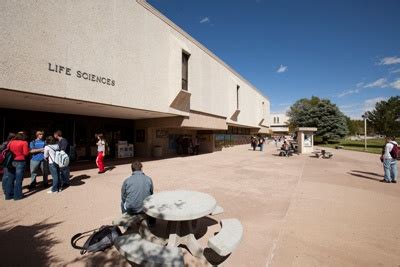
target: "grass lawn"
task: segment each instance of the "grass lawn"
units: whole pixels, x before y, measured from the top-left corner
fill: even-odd
[[[319,144],[319,146],[334,148],[339,145],[344,147],[344,149],[348,150],[352,150],[365,152],[364,147],[364,140],[355,141],[349,140],[341,140],[339,144]],[[377,154],[381,154],[382,150],[383,147],[385,143],[385,139],[367,139],[367,150],[366,152]]]

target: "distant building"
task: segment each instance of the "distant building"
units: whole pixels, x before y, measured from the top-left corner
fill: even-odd
[[[270,116],[270,125],[272,133],[272,135],[285,135],[289,133],[288,121],[288,117],[284,114],[275,114],[271,113]]]

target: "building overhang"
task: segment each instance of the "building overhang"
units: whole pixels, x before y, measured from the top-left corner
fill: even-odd
[[[175,114],[163,113],[154,111],[131,108],[99,103],[83,101],[44,95],[35,94],[0,88],[0,108],[14,109],[47,112],[70,114],[91,116],[127,119],[143,119],[158,118],[176,116]]]

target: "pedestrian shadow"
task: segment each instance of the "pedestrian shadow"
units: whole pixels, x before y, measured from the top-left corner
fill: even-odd
[[[83,175],[73,176],[73,177],[70,181],[70,185],[73,186],[79,186],[85,184],[85,182],[83,180],[89,179],[91,176],[85,174],[81,174]]]
[[[51,178],[48,182],[49,184],[46,188],[43,184],[43,182],[39,182],[37,183],[35,188],[31,189],[29,189],[29,184],[24,186],[23,185],[23,189],[27,189],[29,191],[25,193],[24,192],[24,197],[28,197],[42,191],[49,189],[51,186]]]
[[[108,166],[104,168],[105,172],[111,171],[115,169],[117,167],[115,166]]]
[[[349,172],[347,173],[350,174],[350,175],[365,179],[377,181],[379,181],[377,182],[381,181],[382,177],[380,174],[380,178],[368,176],[358,173],[354,173],[354,171]],[[376,175],[378,174],[372,173],[372,175]]]
[[[380,177],[382,177],[382,174],[380,174],[372,172],[368,172],[355,170],[351,170],[351,172],[353,172],[363,174],[372,175]]]

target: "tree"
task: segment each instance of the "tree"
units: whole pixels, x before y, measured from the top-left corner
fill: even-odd
[[[287,114],[289,118],[289,123],[292,128],[301,127],[317,127],[316,135],[321,137],[325,140],[332,139],[339,139],[344,137],[348,132],[348,128],[345,115],[340,111],[336,105],[332,103],[327,99],[322,99],[314,96],[310,99],[303,98],[297,101],[291,106]]]
[[[366,114],[368,117],[368,121],[378,134],[382,134],[388,136],[400,136],[400,96],[394,96],[385,101],[376,102],[374,110],[366,112]]]
[[[351,135],[364,134],[364,124],[363,120],[357,120],[351,119],[348,117],[346,117],[347,124],[350,136]],[[372,127],[368,127],[368,132],[370,135],[373,131],[373,129]]]

